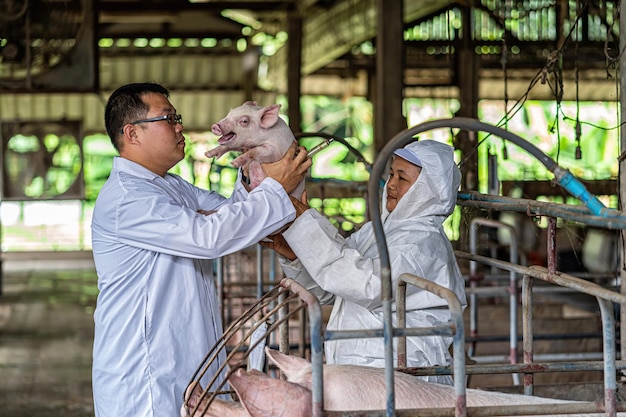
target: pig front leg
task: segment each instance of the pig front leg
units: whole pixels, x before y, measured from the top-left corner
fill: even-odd
[[[231,163],[234,167],[240,168],[240,167],[244,166],[254,160],[256,158],[252,158],[253,154],[251,154],[252,150],[245,152],[240,155],[234,159]]]
[[[250,180],[250,188],[253,189],[259,185],[266,177],[261,165],[258,161],[254,160],[249,163],[248,168],[248,172]]]
[[[231,149],[225,146],[220,145],[216,147],[206,152],[205,151],[205,156],[209,158],[213,158],[214,157],[218,158],[225,154],[226,153]]]

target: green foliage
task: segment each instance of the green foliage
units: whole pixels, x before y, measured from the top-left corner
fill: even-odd
[[[75,137],[67,134],[60,135],[48,133],[40,136],[36,135],[24,135],[18,134],[9,138],[4,156],[6,179],[9,185],[16,188],[15,193],[33,199],[44,199],[57,197],[69,190],[78,179],[82,164],[79,146]]]
[[[369,167],[374,160],[373,117],[372,105],[360,96],[344,100],[322,96],[305,96],[301,100],[303,132],[322,132],[337,138],[329,147],[313,157],[311,176],[319,180],[342,181],[348,184],[363,184],[369,180]],[[366,221],[366,202],[364,197],[339,199],[331,198],[312,198],[310,204],[329,217],[336,226],[346,234],[352,233]],[[319,143],[320,138],[302,138],[299,143],[309,149]]]
[[[616,156],[619,152],[619,140],[617,104],[610,102],[585,102],[577,104],[572,102],[563,103],[558,109],[552,102],[530,101],[504,125],[499,121],[502,117],[502,102],[481,102],[479,118],[484,121],[495,125],[499,123],[508,130],[537,147],[560,166],[569,170],[578,178],[590,180],[616,178],[618,171],[618,162]],[[486,192],[487,172],[486,158],[489,152],[498,156],[498,176],[500,180],[551,180],[554,176],[544,165],[522,148],[501,139],[481,134],[480,159],[486,163],[479,163],[479,175],[482,192]],[[580,114],[580,138],[576,132],[576,114]],[[582,159],[576,159],[576,149],[579,143]],[[507,159],[504,152],[506,147]]]
[[[505,124],[501,122],[504,111],[502,102],[482,101],[479,107],[479,119],[494,125],[498,124],[532,143],[576,176],[583,179],[601,179],[616,178],[618,173],[619,133],[617,127],[619,118],[617,104],[609,102],[580,103],[564,102],[557,108],[553,102],[529,101]],[[315,156],[311,173],[316,180],[341,181],[351,184],[365,184],[369,178],[368,165],[359,161],[356,152],[370,164],[374,161],[373,113],[372,104],[359,97],[344,99],[306,96],[301,99],[304,132],[322,132],[335,136],[351,146],[354,151],[338,141]],[[203,153],[217,145],[217,137],[209,132],[185,132],[187,142],[185,159],[171,170],[199,186],[212,189],[225,195],[231,194],[238,172],[229,164],[235,155],[225,155],[218,160],[207,160]],[[527,180],[552,179],[553,175],[538,161],[518,146],[481,133],[479,137],[479,191],[486,192],[488,152],[498,156],[498,176],[500,180]],[[116,152],[106,134],[91,134],[83,139],[83,168],[85,184],[85,200],[81,202],[83,215],[74,222],[85,222],[80,233],[86,232],[94,200],[109,175]],[[43,217],[29,214],[36,202],[4,202],[3,207],[3,233],[12,250],[32,249],[32,241],[37,240],[43,248],[53,244],[44,240],[50,233],[47,225],[28,227]],[[324,213],[347,235],[366,221],[367,207],[365,197],[338,198],[311,197],[310,205]],[[65,170],[57,174],[52,171],[49,177],[58,191],[69,185],[68,175],[78,173],[81,163],[76,146],[64,137],[46,136],[43,142],[54,163]],[[427,121],[452,117],[458,109],[457,100],[407,99],[403,105],[408,127]],[[25,137],[10,144],[9,151],[17,155],[39,151],[38,141]],[[451,240],[457,240],[461,214],[458,207],[443,226]],[[447,128],[422,134],[420,139],[431,138],[452,144],[452,133]],[[28,191],[35,195],[44,191],[44,180],[33,181]],[[308,149],[323,140],[317,137],[306,137],[299,142]],[[82,235],[72,243],[71,249],[82,249],[89,239]],[[67,210],[62,202],[49,202],[49,207],[55,207],[67,217]],[[6,168],[22,163],[19,158],[9,159],[5,156]],[[576,114],[582,123],[580,140],[576,135]],[[607,206],[616,207],[617,199],[612,195]],[[576,159],[576,148],[579,143],[583,159]],[[285,100],[281,97],[279,101],[286,110]],[[46,207],[47,219],[53,211]],[[66,250],[67,243],[58,249]]]
[[[117,153],[112,145],[108,136],[103,134],[90,135],[85,137],[83,142],[84,162],[85,196],[85,200],[90,201],[95,201],[100,190],[106,181],[112,168],[113,158]]]

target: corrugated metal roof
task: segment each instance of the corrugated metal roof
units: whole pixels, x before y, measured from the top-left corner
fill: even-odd
[[[82,120],[84,132],[104,132],[103,114],[106,100],[111,92],[121,85],[132,82],[158,82],[170,89],[172,102],[184,117],[185,127],[188,131],[205,131],[210,129],[211,124],[221,119],[229,110],[245,101],[244,93],[245,75],[243,68],[241,55],[199,55],[120,56],[100,58],[100,94],[86,93],[56,93],[4,94],[0,95],[0,120]],[[276,99],[276,93],[256,91],[253,98],[261,104],[273,103]]]

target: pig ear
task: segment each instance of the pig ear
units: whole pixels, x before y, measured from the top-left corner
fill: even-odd
[[[260,122],[260,127],[267,129],[272,127],[278,122],[279,118],[279,110],[282,105],[276,104],[267,106],[259,110]]]
[[[266,347],[266,354],[271,361],[286,375],[288,380],[293,380],[296,376],[301,374],[305,371],[310,368],[311,364],[305,359],[296,356],[286,355],[276,350],[272,349]]]
[[[257,106],[257,103],[258,102],[249,100],[242,104],[245,105]]]
[[[310,416],[312,409],[312,395],[310,390],[297,384],[274,378],[260,372],[247,372],[243,369],[239,369],[229,377],[230,384],[236,392],[242,404],[251,417],[275,417]]]

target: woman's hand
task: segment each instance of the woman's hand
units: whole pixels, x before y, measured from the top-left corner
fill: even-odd
[[[281,233],[268,236],[266,239],[259,242],[260,245],[275,250],[278,254],[291,261],[295,260],[297,257]]]
[[[259,242],[260,245],[275,250],[278,254],[291,261],[295,260],[297,257],[281,233],[268,236],[265,240]],[[301,201],[290,195],[290,199],[296,211],[296,218],[310,208],[307,202],[307,194],[304,190],[301,199]]]
[[[306,190],[304,190],[302,195],[301,200],[299,200],[294,197],[290,195],[290,199],[296,211],[296,218],[298,217],[303,213],[311,207],[308,205],[307,196]]]

